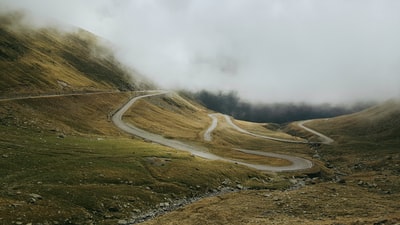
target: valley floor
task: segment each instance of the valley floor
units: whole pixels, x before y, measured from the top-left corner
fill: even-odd
[[[237,130],[227,123],[218,122],[212,131],[212,140],[203,141],[204,133],[211,123],[207,110],[195,105],[188,106],[180,97],[173,96],[161,97],[135,103],[140,106],[138,111],[127,110],[124,120],[150,131],[161,134],[164,138],[207,147],[212,154],[238,161],[266,162],[283,166],[286,162],[275,158],[263,159],[232,151],[232,147],[255,149],[305,157],[313,162],[313,168],[299,171],[274,172],[258,171],[245,166],[223,161],[212,161],[128,135],[115,127],[111,121],[111,114],[130,98],[145,93],[101,93],[94,95],[54,96],[50,98],[22,99],[1,102],[0,147],[0,224],[131,224],[148,215],[144,224],[394,224],[400,224],[399,206],[400,192],[400,155],[397,148],[398,143],[391,140],[378,144],[366,141],[355,142],[353,137],[336,135],[337,142],[330,145],[314,145],[308,146],[303,143],[285,143],[259,137],[272,134],[279,138],[288,136],[300,141],[310,136],[300,129],[288,126],[289,131],[303,137],[299,139],[282,132],[268,130],[258,124],[236,121],[236,126],[242,126],[258,134],[252,136]],[[146,212],[166,213],[155,218]],[[179,202],[179,207],[170,207]],[[156,114],[159,121],[153,121]]]

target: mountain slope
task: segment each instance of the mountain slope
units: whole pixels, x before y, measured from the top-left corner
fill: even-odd
[[[389,100],[389,101],[354,114],[346,115],[328,119],[316,120],[306,125],[321,131],[329,136],[344,136],[353,141],[357,140],[372,141],[382,143],[386,141],[394,142],[395,141],[400,142],[399,138],[400,136],[400,100]],[[340,137],[338,141],[342,140]]]
[[[256,191],[252,190],[203,199],[182,209],[143,223],[146,224],[192,224],[293,224],[345,224],[349,225],[362,224],[400,224],[398,199],[400,198],[400,173],[399,130],[400,106],[399,101],[393,100],[358,113],[332,118],[308,121],[306,125],[333,138],[335,142],[330,145],[312,146],[315,161],[327,167],[331,177],[321,177],[315,182],[309,178],[305,179],[305,186],[298,189],[283,191],[260,190]],[[295,132],[308,137],[312,136],[298,128]],[[298,125],[294,123],[286,129],[294,129]]]
[[[111,90],[134,90],[148,88],[152,85],[147,82],[140,82],[144,79],[137,74],[125,68],[115,60],[111,51],[101,45],[99,39],[91,33],[82,30],[78,30],[72,33],[65,33],[52,28],[33,29],[27,25],[20,22],[22,15],[18,14],[12,14],[0,16],[0,68],[2,72],[0,86],[0,96],[24,94],[53,93],[84,91]]]
[[[165,205],[177,202],[181,204],[188,203],[191,198],[206,195],[222,187],[231,190],[237,190],[236,183],[275,186],[273,182],[263,183],[268,181],[268,176],[257,171],[230,163],[209,161],[163,146],[148,143],[124,133],[113,125],[109,119],[111,114],[132,96],[144,94],[140,92],[125,92],[88,94],[84,92],[106,90],[137,90],[154,88],[149,82],[139,82],[143,79],[136,75],[131,81],[127,71],[115,61],[106,49],[98,46],[95,37],[83,31],[75,33],[62,33],[53,29],[45,29],[35,30],[16,23],[14,18],[0,18],[0,67],[2,72],[0,78],[0,106],[0,224],[116,224],[118,220],[130,218],[134,215],[139,216],[149,210],[164,211]],[[56,95],[39,98],[11,99],[3,99],[8,97],[72,92],[83,92],[81,95]],[[282,182],[286,187],[289,182]],[[179,98],[181,103],[186,101]],[[255,177],[258,181],[250,180]]]

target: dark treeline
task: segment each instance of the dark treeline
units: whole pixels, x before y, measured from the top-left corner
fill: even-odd
[[[328,104],[318,104],[318,105],[303,103],[284,103],[262,104],[254,104],[247,102],[241,100],[237,93],[232,91],[227,93],[219,92],[215,93],[203,90],[195,93],[185,92],[186,95],[190,96],[208,108],[218,112],[230,115],[238,119],[256,122],[287,123],[286,122],[318,118],[324,118],[337,116],[356,112],[374,105],[371,103],[358,103],[351,106],[335,106]]]

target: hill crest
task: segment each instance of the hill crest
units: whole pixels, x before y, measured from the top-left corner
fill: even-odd
[[[59,93],[83,91],[114,90],[139,90],[153,88],[152,84],[139,74],[127,68],[116,60],[111,50],[100,43],[99,38],[92,34],[81,29],[74,32],[65,32],[52,28],[32,28],[22,22],[22,15],[0,15],[0,65],[3,75],[0,85],[0,96],[6,96],[10,94],[20,95],[51,93]]]

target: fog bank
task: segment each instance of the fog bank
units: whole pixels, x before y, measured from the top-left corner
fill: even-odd
[[[235,90],[242,98],[255,102],[292,102],[331,103],[350,102],[362,100],[382,100],[400,96],[400,12],[400,1],[392,0],[336,0],[332,1],[306,0],[255,1],[237,0],[153,0],[121,1],[102,0],[92,1],[59,1],[49,0],[21,1],[3,0],[0,4],[2,11],[23,9],[30,15],[29,20],[39,25],[52,24],[66,24],[84,28],[110,41],[120,60],[148,77],[164,88],[181,88],[195,90]]]

